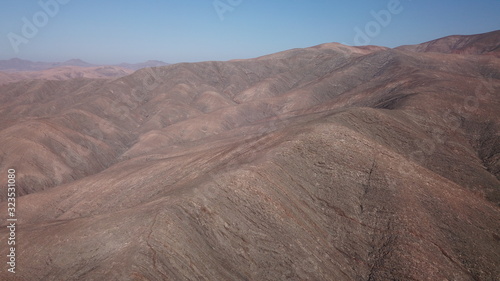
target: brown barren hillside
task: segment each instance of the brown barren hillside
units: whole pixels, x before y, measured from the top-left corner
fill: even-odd
[[[78,78],[64,81],[23,81],[0,86],[0,182],[7,183],[7,169],[16,168],[18,222],[16,280],[498,280],[500,263],[500,58],[482,53],[495,47],[483,43],[497,40],[484,37],[467,45],[474,53],[453,54],[455,46],[425,53],[412,48],[352,47],[332,43],[303,49],[295,49],[254,59],[219,62],[186,63],[146,69],[112,80]],[[0,245],[7,245],[8,231],[4,224],[0,233]],[[6,194],[2,194],[1,210],[7,210]],[[0,280],[12,277],[7,271],[0,271]],[[3,212],[0,220],[5,224],[7,217]],[[1,255],[8,255],[4,246]]]
[[[122,77],[130,74],[134,71],[127,68],[112,66],[84,67],[74,66],[63,66],[45,70],[35,71],[7,72],[0,72],[0,85],[25,80],[67,80],[77,78],[105,79]]]
[[[416,52],[431,52],[455,54],[476,55],[490,55],[500,57],[500,31],[494,31],[488,33],[464,36],[456,35],[438,39],[416,45],[411,45],[398,47],[397,49]]]

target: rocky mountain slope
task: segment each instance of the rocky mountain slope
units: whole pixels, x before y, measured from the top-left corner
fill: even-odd
[[[295,49],[254,59],[223,62],[186,63],[140,70],[128,76],[111,80],[81,78],[63,81],[24,81],[0,86],[0,182],[7,183],[7,169],[16,168],[18,187],[17,280],[498,280],[500,264],[500,58],[485,54],[492,46],[468,44],[476,54],[453,54],[450,48],[439,52],[421,52],[412,48],[352,47],[331,43],[304,49]],[[1,213],[0,245],[7,245],[6,214]],[[1,271],[0,279],[12,278],[11,272]],[[8,209],[4,193],[0,210]],[[6,257],[6,247],[0,247],[1,254]]]
[[[0,85],[26,80],[67,80],[77,78],[90,78],[105,79],[122,77],[130,74],[137,70],[144,68],[153,67],[164,66],[169,64],[159,61],[150,61],[134,64],[124,63],[117,65],[94,65],[78,59],[69,60],[61,63],[38,62],[34,62],[26,60],[16,59],[4,60],[0,62]]]
[[[477,55],[490,55],[500,57],[500,31],[494,31],[489,33],[465,36],[456,35],[438,39],[416,45],[411,45],[399,47],[396,49],[417,52],[432,52],[454,54]]]
[[[141,63],[134,64],[128,63],[123,63],[116,65],[99,65],[88,63],[79,59],[74,59],[68,60],[64,62],[35,62],[21,59],[17,58],[6,60],[0,60],[0,71],[5,72],[26,72],[41,71],[50,69],[54,68],[67,67],[69,66],[74,67],[87,67],[110,66],[126,68],[134,71],[142,68],[151,67],[155,67],[168,65],[168,63],[152,60]]]
[[[21,72],[0,72],[0,85],[5,84],[26,80],[68,80],[76,78],[84,78],[105,79],[122,77],[132,73],[134,71],[127,68],[112,66],[85,67],[71,66],[62,66],[45,70]]]
[[[78,59],[74,59],[63,62],[35,62],[27,60],[17,58],[13,58],[8,60],[0,60],[0,71],[5,72],[27,72],[40,71],[58,67],[68,66],[89,67],[93,67],[97,66]]]

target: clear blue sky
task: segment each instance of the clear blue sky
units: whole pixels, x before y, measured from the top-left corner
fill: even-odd
[[[401,0],[396,13],[391,13],[390,23],[369,23],[376,20],[372,13],[388,9],[388,3],[397,4],[397,0],[89,0],[39,0],[44,3],[58,1],[58,11],[52,6],[53,15],[48,15],[36,0],[0,0],[0,59],[20,58],[38,61],[62,61],[74,58],[79,58],[92,63],[111,64],[122,62],[134,63],[153,59],[162,60],[170,63],[249,58],[293,48],[307,47],[328,42],[338,42],[351,45],[366,43],[391,47],[422,42],[453,34],[477,34],[500,29],[500,0]],[[36,33],[26,27],[23,36],[24,17],[37,28]],[[357,28],[365,33],[368,25],[368,35],[361,40]],[[231,10],[218,12],[213,4],[218,3],[221,10],[231,6]],[[18,53],[13,49],[12,36],[16,38]]]

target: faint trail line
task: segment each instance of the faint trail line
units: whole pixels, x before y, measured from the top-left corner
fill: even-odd
[[[158,218],[159,213],[156,213],[153,219],[153,221],[150,227],[150,230],[146,239],[146,243],[149,248],[153,254],[152,257],[153,267],[161,274],[165,281],[169,279],[158,267],[157,264],[157,253],[152,246],[149,241],[150,241],[152,233],[153,233],[154,227],[157,221],[157,216]]]

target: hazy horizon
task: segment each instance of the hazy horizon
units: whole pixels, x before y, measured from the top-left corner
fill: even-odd
[[[497,17],[500,11],[500,2],[492,0],[478,2],[470,1],[442,1],[438,2],[405,0],[361,1],[345,3],[337,1],[262,1],[228,0],[202,1],[146,1],[139,3],[132,1],[107,1],[103,3],[95,1],[57,0],[25,1],[6,0],[0,14],[0,22],[2,29],[0,44],[0,60],[17,58],[34,61],[57,62],[78,59],[94,64],[140,63],[150,60],[157,60],[169,63],[240,59],[256,57],[289,49],[307,47],[330,42],[337,42],[349,45],[377,45],[389,47],[420,43],[450,35],[465,35],[483,33],[500,29]]]
[[[4,266],[0,280],[117,280],[318,281],[347,280],[500,280],[500,20],[500,0],[469,1],[389,0],[340,1],[324,0],[189,0],[104,1],[88,0],[4,0],[0,15],[0,181],[0,248]]]

